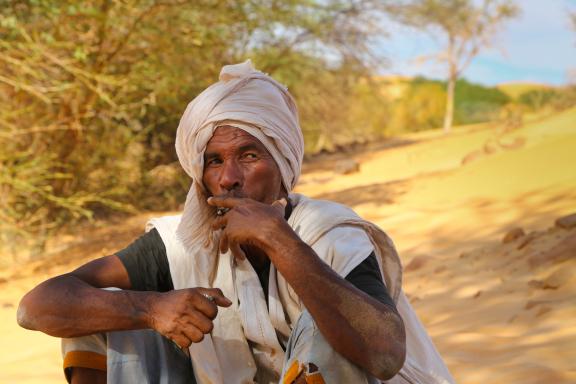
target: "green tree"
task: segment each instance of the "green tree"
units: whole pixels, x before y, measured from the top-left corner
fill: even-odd
[[[560,92],[552,88],[543,88],[541,89],[536,89],[527,91],[523,93],[518,96],[518,102],[523,105],[527,107],[534,112],[539,111],[553,103],[556,100],[560,98]]]
[[[497,119],[500,114],[500,110],[506,105],[511,102],[510,97],[495,87],[488,87],[477,84],[470,83],[465,79],[460,79],[456,82],[455,91],[454,120],[455,124],[469,124],[483,122]]]
[[[440,33],[444,38],[442,51],[435,57],[446,65],[447,71],[446,108],[443,127],[445,132],[450,132],[453,123],[455,88],[457,80],[480,51],[491,44],[494,38],[506,21],[516,16],[520,11],[512,0],[483,0],[481,4],[473,0],[408,0],[396,2],[386,8],[397,20],[405,24],[425,31],[433,35]]]
[[[188,102],[217,78],[222,65],[253,58],[257,66],[286,82],[307,104],[303,109],[302,124],[308,136],[316,124],[322,127],[315,147],[329,145],[332,132],[344,132],[345,120],[338,118],[331,132],[329,127],[335,102],[318,107],[328,96],[338,95],[338,102],[349,102],[348,95],[335,89],[365,75],[369,64],[368,41],[377,23],[368,3],[351,0],[310,1],[306,0],[255,0],[251,1],[185,0],[88,0],[81,2],[70,0],[0,0],[0,240],[1,244],[22,244],[21,239],[28,236],[41,244],[46,235],[67,224],[119,210],[176,208],[185,195],[189,181],[175,165],[174,134],[181,114]],[[318,91],[316,99],[306,89]]]
[[[417,78],[410,82],[402,97],[394,104],[393,111],[393,116],[391,124],[391,130],[396,133],[405,132],[412,132],[436,128],[440,126],[445,108],[445,91],[443,86],[440,82],[427,80],[423,78]]]

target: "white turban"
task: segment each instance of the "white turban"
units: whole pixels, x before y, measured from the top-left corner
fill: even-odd
[[[206,245],[211,241],[210,221],[214,214],[214,208],[209,206],[206,201],[208,195],[202,183],[204,151],[216,128],[223,125],[235,127],[244,130],[261,141],[276,162],[281,173],[284,186],[289,193],[296,184],[300,174],[304,148],[303,136],[299,124],[297,107],[287,88],[267,75],[254,69],[250,60],[240,64],[224,66],[221,71],[218,82],[210,86],[189,103],[180,121],[176,136],[176,149],[179,160],[183,168],[192,179],[192,185],[187,197],[177,235],[187,248],[193,248],[200,242]]]

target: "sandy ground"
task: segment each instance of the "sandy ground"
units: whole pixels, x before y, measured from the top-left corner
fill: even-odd
[[[458,383],[575,383],[576,376],[576,228],[561,228],[553,224],[557,218],[576,212],[576,110],[572,110],[506,133],[487,127],[464,128],[447,137],[436,131],[403,137],[405,144],[392,148],[333,158],[308,165],[296,191],[312,196],[339,201],[351,206],[360,214],[384,228],[395,241],[405,265],[404,288]],[[52,250],[45,260],[0,272],[0,336],[4,347],[0,353],[0,383],[63,383],[58,341],[45,335],[20,329],[14,320],[19,298],[36,283],[91,259],[120,249],[139,233],[149,214],[138,216],[104,228],[87,230],[84,238],[62,238],[69,248]],[[360,165],[360,170],[344,176],[335,170],[353,159]],[[503,244],[502,238],[515,228],[523,228],[516,235]]]

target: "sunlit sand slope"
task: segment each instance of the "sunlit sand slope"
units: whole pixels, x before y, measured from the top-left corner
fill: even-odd
[[[419,142],[408,146],[355,157],[360,163],[360,171],[349,176],[327,171],[306,174],[299,189],[303,193],[340,201],[353,206],[363,216],[376,222],[394,238],[406,268],[404,287],[458,381],[464,383],[567,383],[576,381],[576,279],[576,229],[552,228],[556,218],[576,211],[576,110],[572,110],[507,133],[490,129],[458,134],[445,138],[429,135],[411,137]],[[504,234],[516,227],[522,227],[526,235],[512,242],[500,244]]]

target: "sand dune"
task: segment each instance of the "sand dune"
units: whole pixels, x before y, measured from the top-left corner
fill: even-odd
[[[576,227],[555,226],[555,220],[576,211],[576,110],[572,110],[509,132],[482,126],[463,129],[446,138],[438,132],[429,132],[405,137],[403,146],[332,158],[308,165],[296,191],[349,204],[364,217],[375,222],[389,233],[397,245],[406,268],[404,289],[459,383],[576,383],[576,277]],[[41,261],[2,273],[0,296],[0,334],[5,348],[0,354],[0,382],[43,383],[62,382],[58,342],[48,336],[19,329],[15,323],[15,308],[21,295],[39,281],[93,258],[119,249],[136,235],[149,215],[143,215],[108,229],[93,230],[85,239],[71,238],[72,248],[51,252],[49,261]],[[359,171],[346,175],[335,172],[337,162],[344,158],[359,162]]]
[[[407,269],[403,286],[459,383],[512,383],[575,382],[576,376],[576,301],[576,282],[572,277],[576,271],[576,229],[552,228],[556,218],[576,211],[576,109],[545,120],[502,135],[491,129],[476,130],[447,138],[413,135],[411,145],[355,157],[361,164],[360,172],[352,175],[337,175],[328,171],[307,173],[299,191],[352,205],[363,216],[376,222],[393,237]],[[500,244],[507,231],[520,226],[529,234],[513,242]],[[462,166],[462,158],[476,150],[483,154],[476,159]],[[555,251],[565,255],[546,263],[537,262]],[[552,286],[547,280],[558,280]]]

